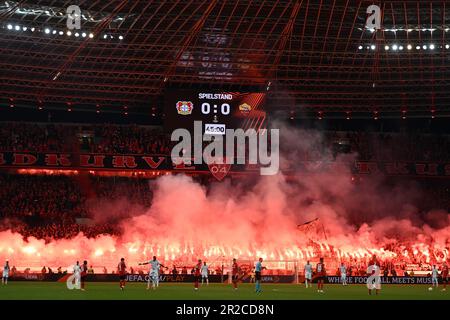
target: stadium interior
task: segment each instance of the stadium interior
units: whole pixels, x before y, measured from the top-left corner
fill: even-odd
[[[136,275],[147,271],[137,263],[156,254],[168,267],[164,273],[189,273],[199,257],[209,262],[212,274],[228,273],[233,257],[252,264],[261,256],[268,262],[267,275],[287,275],[304,272],[301,268],[307,260],[315,262],[323,256],[332,274],[338,274],[339,263],[347,263],[349,275],[365,275],[369,259],[376,254],[384,275],[430,275],[432,265],[448,261],[450,246],[450,1],[350,1],[346,0],[246,1],[166,1],[8,0],[0,2],[0,261],[10,260],[13,274],[65,273],[76,260],[88,260],[93,273],[113,273],[120,258],[125,256]],[[262,93],[265,107],[255,119],[261,130],[280,129],[280,172],[274,176],[261,176],[249,167],[231,167],[220,180],[207,167],[181,168],[169,161],[174,143],[167,127],[176,106],[167,103],[167,98],[183,99],[184,92]],[[367,6],[378,4],[384,14],[381,29],[366,28]],[[66,22],[70,5],[78,5],[82,9],[80,29],[70,29]]]

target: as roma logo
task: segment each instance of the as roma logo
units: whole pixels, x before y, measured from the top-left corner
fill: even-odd
[[[178,101],[176,105],[176,107],[178,114],[183,115],[191,115],[194,107],[192,102],[190,101]]]
[[[225,159],[222,164],[214,162],[207,161],[209,162],[208,167],[213,176],[219,181],[222,181],[228,174],[231,168],[231,164],[227,164]]]
[[[252,108],[249,104],[246,103],[239,105],[239,109],[241,113],[246,114],[251,113],[249,112],[253,109]]]

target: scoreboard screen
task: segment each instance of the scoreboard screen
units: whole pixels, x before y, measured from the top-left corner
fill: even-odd
[[[241,128],[245,130],[251,128],[258,130],[265,128],[266,121],[266,114],[264,110],[264,106],[266,95],[263,93],[251,93],[216,91],[181,90],[171,90],[165,93],[165,129],[170,132],[180,128],[186,129],[193,133],[194,125],[194,121],[202,121],[203,134],[210,135],[224,135],[227,129],[236,129]]]

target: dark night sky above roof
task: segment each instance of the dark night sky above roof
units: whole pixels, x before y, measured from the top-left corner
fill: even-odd
[[[156,105],[165,88],[173,86],[188,88],[195,86],[233,87],[241,90],[256,89],[265,90],[269,82],[270,107],[276,110],[364,112],[385,112],[447,110],[450,100],[449,68],[450,20],[450,1],[359,1],[355,0],[239,1],[177,1],[61,0],[7,1],[0,8],[0,93],[4,103],[10,98],[32,106],[41,100],[46,104],[71,103],[93,108],[97,105],[142,108]],[[67,36],[65,9],[72,4],[79,5],[84,16],[79,37]],[[366,8],[375,2],[384,10],[382,30],[375,32],[365,29]],[[82,32],[95,34],[93,38],[81,36]],[[28,30],[15,31],[17,25]],[[428,48],[433,43],[435,50]]]

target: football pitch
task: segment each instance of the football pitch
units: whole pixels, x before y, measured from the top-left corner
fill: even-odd
[[[353,285],[344,287],[340,285],[325,285],[325,293],[318,293],[315,287],[306,289],[303,285],[277,284],[263,284],[263,292],[259,294],[254,293],[254,284],[241,284],[238,290],[233,290],[230,284],[213,284],[201,286],[198,291],[194,291],[192,284],[161,284],[157,290],[146,290],[146,284],[140,283],[128,283],[124,291],[120,291],[118,283],[86,283],[86,291],[74,290],[68,290],[65,283],[51,282],[11,282],[6,286],[0,286],[0,300],[450,300],[450,291],[442,292],[440,288],[429,291],[427,285],[384,285],[380,295],[368,295],[367,288],[363,285]]]

